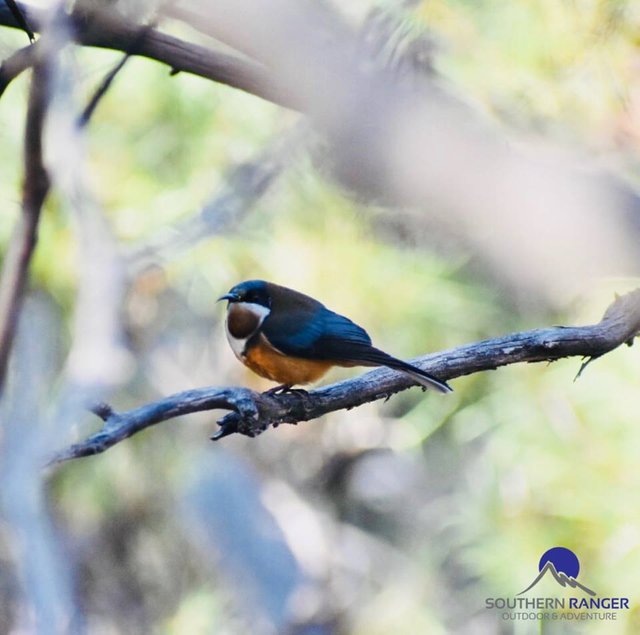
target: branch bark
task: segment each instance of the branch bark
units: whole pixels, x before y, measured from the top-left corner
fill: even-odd
[[[175,394],[126,412],[118,413],[104,403],[92,409],[104,422],[103,428],[86,439],[56,453],[51,459],[50,464],[101,453],[125,439],[157,423],[190,413],[219,409],[231,411],[218,422],[222,429],[211,438],[215,440],[236,432],[253,437],[272,426],[310,420],[340,409],[349,409],[390,396],[415,385],[407,376],[388,369],[376,369],[355,378],[310,391],[307,396],[292,394],[273,396],[238,387],[220,388],[212,387],[191,390]],[[462,346],[414,359],[413,363],[442,379],[446,380],[515,363],[551,361],[573,356],[587,358],[581,369],[588,363],[625,343],[629,345],[640,331],[640,288],[616,299],[598,324],[573,327],[561,326],[525,331]]]
[[[24,161],[24,176],[22,196],[22,210],[13,234],[5,259],[0,280],[0,394],[4,385],[8,363],[27,281],[28,269],[37,240],[37,230],[42,207],[50,186],[48,174],[43,162],[42,145],[42,136],[48,101],[49,73],[48,62],[44,56],[40,56],[34,66],[30,89],[25,132]]]

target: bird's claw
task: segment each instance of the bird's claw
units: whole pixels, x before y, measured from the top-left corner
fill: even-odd
[[[300,388],[294,388],[289,385],[285,384],[281,384],[265,391],[261,394],[268,396],[275,396],[287,394],[293,394],[301,396],[306,398],[309,394],[307,390]]]

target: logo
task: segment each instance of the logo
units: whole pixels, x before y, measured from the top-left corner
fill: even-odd
[[[538,566],[539,574],[529,586],[516,595],[523,595],[532,589],[549,573],[557,583],[563,587],[578,588],[591,596],[595,596],[597,594],[576,580],[580,569],[579,561],[576,555],[572,551],[565,547],[555,547],[543,553]]]
[[[629,609],[629,599],[625,597],[616,597],[600,596],[588,586],[577,579],[580,572],[580,563],[576,554],[566,547],[558,546],[545,551],[538,562],[538,573],[530,584],[513,597],[485,598],[485,609],[501,611],[500,616],[502,620],[559,621],[595,621],[616,620],[619,612]],[[557,592],[561,597],[555,596]]]

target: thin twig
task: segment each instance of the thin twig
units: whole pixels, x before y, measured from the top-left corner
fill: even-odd
[[[10,83],[24,71],[28,68],[32,66],[38,54],[38,44],[36,43],[17,50],[0,64],[0,98]]]
[[[287,394],[276,396],[261,394],[245,388],[201,388],[178,393],[129,411],[118,413],[106,404],[100,404],[92,409],[104,422],[103,428],[92,436],[55,454],[49,464],[101,453],[125,439],[150,426],[185,414],[216,409],[231,410],[219,422],[221,429],[213,438],[218,439],[236,432],[253,437],[271,426],[310,420],[340,409],[349,409],[390,396],[415,385],[408,376],[386,369],[376,369],[358,377],[314,390],[304,396]],[[625,343],[629,344],[640,331],[640,289],[614,300],[599,324],[575,327],[555,327],[526,331],[466,345],[413,360],[415,364],[442,379],[446,380],[515,363],[552,361],[571,356],[598,357]]]
[[[49,79],[48,63],[44,56],[40,56],[34,66],[30,89],[25,132],[24,165],[24,178],[22,196],[22,211],[11,239],[0,278],[0,393],[4,385],[9,358],[26,285],[30,261],[37,242],[37,228],[43,203],[48,193],[50,184],[48,174],[43,162],[42,147],[42,137],[45,117],[48,104]]]
[[[122,69],[130,58],[132,53],[126,53],[112,69],[107,74],[99,86],[94,93],[81,114],[78,118],[77,125],[81,128],[85,127],[89,122],[99,103],[111,86],[117,75]]]
[[[81,128],[86,126],[89,122],[99,103],[105,95],[113,83],[116,77],[124,67],[131,57],[137,53],[148,34],[155,28],[156,23],[151,23],[144,27],[140,28],[138,34],[124,55],[114,67],[107,74],[89,101],[87,105],[78,119],[78,126]]]
[[[30,42],[33,43],[35,40],[35,36],[33,31],[30,27],[28,23],[27,19],[19,7],[15,0],[4,0],[11,13],[20,27],[24,30],[28,37]]]

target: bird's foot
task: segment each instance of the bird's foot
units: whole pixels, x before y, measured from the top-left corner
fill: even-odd
[[[288,394],[294,394],[304,398],[308,397],[309,393],[305,389],[297,388],[293,388],[287,384],[282,384],[269,389],[261,394],[269,396],[274,396]]]

